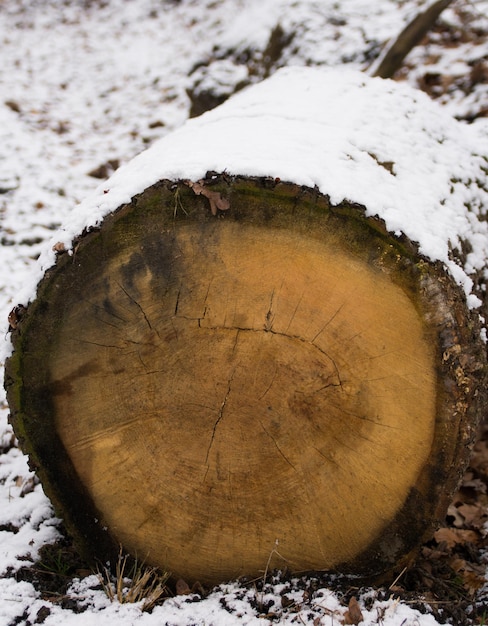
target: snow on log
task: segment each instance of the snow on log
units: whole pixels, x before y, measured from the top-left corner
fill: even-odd
[[[352,72],[297,68],[283,70],[174,132],[124,166],[78,207],[40,260],[38,276],[21,295],[10,319],[12,345],[5,381],[14,429],[66,526],[88,556],[105,560],[122,549],[187,580],[209,584],[240,576],[260,576],[267,565],[294,571],[336,569],[369,578],[391,574],[405,565],[444,514],[467,461],[475,430],[484,409],[486,373],[483,305],[488,238],[485,216],[487,161],[475,129],[456,122],[425,96],[404,86]]]

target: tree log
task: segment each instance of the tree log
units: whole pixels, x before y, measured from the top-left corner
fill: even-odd
[[[479,306],[487,269],[486,172],[485,144],[416,91],[358,73],[289,67],[179,129],[114,173],[88,202],[73,212],[72,220],[43,261],[37,292],[20,299],[10,318],[12,346],[5,381],[14,429],[56,508],[85,554],[105,561],[123,550],[186,580],[210,584],[241,576],[261,576],[267,567],[298,571],[335,569],[371,579],[400,570],[443,517],[464,468],[486,398],[486,358]]]
[[[49,495],[86,554],[107,558],[122,545],[128,552],[171,571],[177,577],[209,583],[262,572],[278,540],[270,565],[298,571],[334,568],[370,577],[400,568],[443,516],[466,461],[483,396],[479,383],[486,370],[477,319],[466,307],[464,295],[440,263],[427,262],[408,239],[390,236],[381,220],[367,217],[362,207],[345,202],[335,207],[318,191],[263,178],[221,176],[198,183],[205,192],[197,195],[187,182],[161,181],[106,218],[101,226],[76,240],[73,255],[61,254],[39,285],[36,299],[19,315],[12,333],[15,350],[7,365],[7,388],[14,426]],[[226,200],[230,208],[212,215],[210,195]]]

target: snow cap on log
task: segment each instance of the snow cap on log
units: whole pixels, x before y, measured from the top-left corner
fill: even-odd
[[[365,206],[368,214],[382,217],[389,232],[405,235],[418,244],[420,253],[432,260],[442,260],[465,290],[470,307],[481,304],[473,291],[472,275],[484,270],[488,256],[488,228],[485,211],[488,205],[486,144],[474,128],[457,121],[424,94],[404,85],[343,69],[285,68],[261,83],[245,89],[217,108],[185,124],[122,167],[75,210],[61,233],[54,238],[70,247],[73,237],[102,221],[103,217],[161,179],[200,179],[209,171],[252,176],[268,176],[318,189],[337,204],[345,199]],[[469,242],[470,251],[462,268],[450,259],[450,249],[463,247],[463,242]],[[44,269],[55,261],[50,250],[42,259]]]

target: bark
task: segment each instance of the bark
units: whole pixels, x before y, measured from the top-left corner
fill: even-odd
[[[12,315],[13,354],[6,364],[6,386],[14,429],[59,513],[87,556],[104,560],[118,554],[119,547],[186,580],[211,584],[244,575],[259,576],[267,565],[295,571],[337,569],[370,579],[391,574],[405,565],[443,517],[467,461],[484,400],[485,356],[478,321],[467,308],[463,294],[440,263],[429,263],[408,239],[391,235],[379,219],[366,217],[364,207],[343,203],[335,207],[318,191],[274,180],[213,175],[199,183],[161,181],[106,218],[100,228],[80,235],[73,256],[61,252],[39,285],[36,301]]]

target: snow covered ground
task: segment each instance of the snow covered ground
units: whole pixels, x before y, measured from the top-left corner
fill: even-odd
[[[5,322],[20,290],[31,281],[36,259],[56,228],[67,220],[76,205],[95,190],[102,178],[163,136],[180,127],[190,114],[191,103],[186,90],[231,93],[238,84],[259,81],[281,65],[347,65],[366,71],[386,40],[397,33],[422,3],[411,0],[383,0],[373,3],[362,0],[325,1],[303,0],[147,0],[51,1],[4,0],[0,5],[0,317]],[[17,582],[15,572],[36,560],[40,548],[60,536],[51,506],[16,445],[7,420],[8,411],[3,394],[0,401],[0,625],[43,623],[47,625],[104,624],[182,624],[340,624],[347,608],[338,593],[320,585],[311,592],[303,581],[270,583],[263,592],[230,582],[196,603],[193,596],[177,596],[149,614],[136,605],[110,603],[94,575],[74,580],[66,594],[87,610],[78,614],[69,603],[42,597],[29,582]],[[488,1],[470,2],[471,39],[448,47],[441,45],[448,31],[451,38],[463,15],[461,1],[443,16],[452,29],[442,29],[408,58],[413,69],[403,77],[414,85],[426,83],[426,72],[437,77],[428,87],[452,115],[471,120],[488,102],[487,82],[473,78],[473,69],[488,53],[488,42],[475,33],[488,32]],[[428,626],[439,622],[394,599],[373,596],[360,598],[364,624]],[[488,136],[486,119],[481,117],[473,123],[480,135]],[[282,607],[281,593],[291,601]]]

